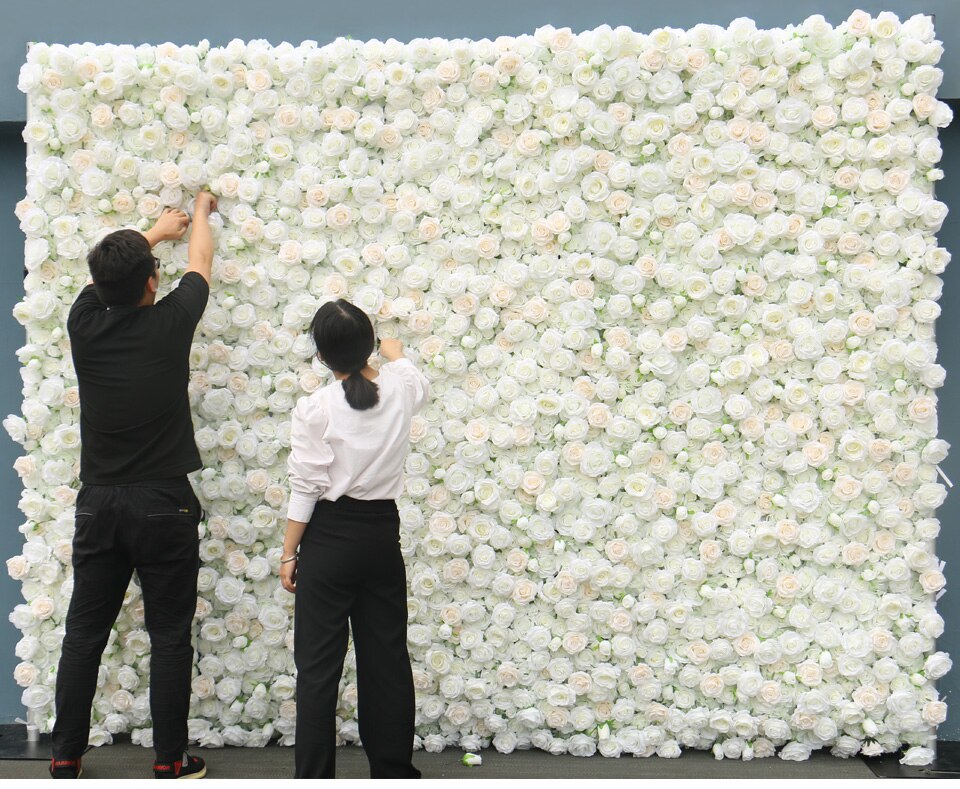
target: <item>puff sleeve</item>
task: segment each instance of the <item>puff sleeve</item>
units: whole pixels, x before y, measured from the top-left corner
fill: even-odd
[[[431,388],[428,379],[409,359],[403,358],[389,363],[389,368],[402,379],[406,398],[411,405],[411,411],[415,414],[422,410],[431,397]]]
[[[328,424],[328,418],[321,405],[307,397],[298,401],[292,416],[290,452],[288,458],[288,478],[290,486],[290,494],[287,517],[297,522],[308,522],[318,499],[330,485],[329,467],[334,457],[332,449],[325,439],[325,434]]]

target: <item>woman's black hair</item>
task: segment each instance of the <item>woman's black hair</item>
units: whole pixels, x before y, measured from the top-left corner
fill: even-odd
[[[378,385],[361,374],[374,350],[375,336],[371,321],[363,311],[343,298],[333,302],[324,303],[317,311],[310,325],[310,330],[322,361],[335,371],[349,374],[342,382],[346,399],[349,405],[356,410],[365,410],[374,407],[379,401]]]

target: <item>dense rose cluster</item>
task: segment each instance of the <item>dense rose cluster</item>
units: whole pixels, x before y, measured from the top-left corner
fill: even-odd
[[[951,666],[934,644],[944,625],[934,606],[945,580],[934,550],[944,492],[936,470],[948,447],[937,435],[935,390],[944,381],[933,334],[948,252],[935,242],[947,208],[932,195],[949,107],[936,99],[941,48],[928,17],[856,12],[836,28],[817,15],[795,27],[763,31],[750,20],[642,33],[606,26],[577,35],[547,26],[520,38],[283,44],[232,41],[227,47],[33,45],[19,80],[29,99],[27,197],[17,207],[26,240],[26,295],[14,314],[26,328],[23,410],[4,424],[22,446],[24,551],[6,563],[27,601],[14,610],[24,703],[49,726],[54,675],[67,603],[79,439],[76,383],[63,322],[86,276],[85,253],[105,232],[124,226],[148,227],[165,206],[187,207],[194,191],[208,186],[220,199],[214,288],[192,350],[190,394],[205,468],[195,479],[204,509],[190,737],[204,745],[290,743],[294,736],[293,598],[277,584],[290,412],[299,397],[328,382],[303,331],[320,302],[344,296],[374,316],[380,336],[400,336],[432,381],[436,399],[414,422],[401,509],[409,585],[409,641],[417,693],[418,744],[427,750],[534,747],[557,753],[678,757],[682,748],[712,749],[718,758],[804,758],[823,747],[842,757],[909,747],[909,761],[924,763],[946,708],[933,685]],[[146,681],[150,650],[135,582],[106,652],[95,703],[95,742],[132,729],[137,742],[150,743]],[[350,655],[339,714],[342,739],[357,741],[355,676]],[[186,246],[158,247],[166,283],[184,269]]]

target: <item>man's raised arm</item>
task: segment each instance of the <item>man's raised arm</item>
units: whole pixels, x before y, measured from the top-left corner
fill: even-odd
[[[217,209],[217,199],[208,192],[201,192],[196,196],[192,233],[189,241],[187,273],[193,271],[199,273],[209,285],[211,279],[212,263],[214,249],[212,235],[209,223],[209,214]]]

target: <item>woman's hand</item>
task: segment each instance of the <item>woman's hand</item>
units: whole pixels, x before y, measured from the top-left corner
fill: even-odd
[[[404,358],[403,347],[402,342],[397,339],[388,338],[381,341],[380,346],[380,352],[383,357],[389,361],[393,361]]]
[[[289,592],[296,593],[296,575],[298,560],[294,558],[292,561],[288,561],[280,564],[279,574],[282,587]]]
[[[287,527],[280,559],[279,572],[281,584],[284,589],[292,593],[296,593],[296,580],[299,548],[307,522],[298,521],[288,518]],[[286,561],[283,559],[291,559]]]

